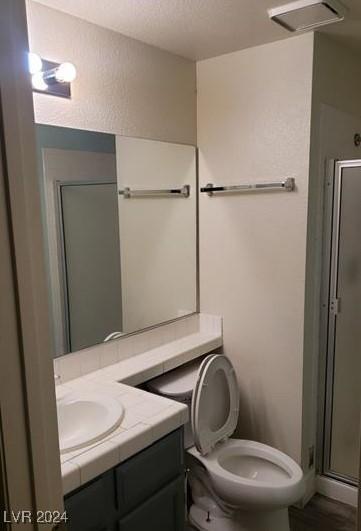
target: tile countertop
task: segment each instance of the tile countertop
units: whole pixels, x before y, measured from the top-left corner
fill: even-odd
[[[185,405],[133,387],[209,352],[222,345],[222,336],[218,334],[195,333],[125,360],[56,386],[56,391],[58,399],[74,391],[97,392],[111,396],[122,403],[125,408],[125,416],[119,427],[109,435],[98,442],[73,452],[69,452],[61,455],[61,466],[64,494],[66,494],[127,459],[187,422],[188,418],[188,410]]]

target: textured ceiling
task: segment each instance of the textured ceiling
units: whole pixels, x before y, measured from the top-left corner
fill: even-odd
[[[285,3],[285,0],[102,0],[35,0],[40,3],[121,33],[125,35],[185,57],[196,60],[207,58],[265,43],[289,37],[291,34],[268,19],[267,9]],[[349,9],[348,20],[329,27],[323,30],[356,49],[361,51],[361,0],[344,0],[343,2]]]

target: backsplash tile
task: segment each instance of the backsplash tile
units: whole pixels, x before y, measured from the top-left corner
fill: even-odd
[[[222,317],[205,314],[194,314],[183,319],[160,326],[156,328],[127,337],[111,341],[77,352],[69,354],[54,360],[54,373],[61,377],[56,383],[64,383],[70,380],[83,376],[88,375],[97,370],[102,369],[106,371],[109,366],[138,354],[143,353],[196,333],[201,332],[207,334],[221,334],[222,330]]]
[[[222,335],[223,329],[223,321],[222,317],[208,314],[201,313],[198,317],[199,319],[199,327],[200,331],[204,332],[208,332],[211,334],[218,334]]]
[[[115,341],[110,341],[103,345],[102,344],[99,350],[100,368],[106,367],[115,363],[119,361],[119,351],[118,342],[114,340]]]
[[[134,340],[135,336],[131,336],[121,339],[111,341],[113,342],[117,345],[118,353],[118,361],[121,361],[130,357],[134,354]],[[102,347],[100,344],[100,348]]]
[[[75,353],[71,353],[64,356],[60,359],[58,365],[59,369],[58,373],[62,382],[66,382],[67,381],[78,377],[82,375],[81,372],[81,352],[77,352]]]
[[[81,375],[84,375],[97,370],[101,369],[100,358],[102,352],[108,352],[108,345],[104,345],[102,349],[86,349],[82,350],[79,354],[80,365]]]

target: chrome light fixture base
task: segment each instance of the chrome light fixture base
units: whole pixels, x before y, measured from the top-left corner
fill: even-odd
[[[55,77],[56,76],[51,74],[56,71],[60,64],[58,63],[42,59],[43,69],[44,89],[37,88],[33,86],[33,92],[35,92],[43,94],[47,94],[70,99],[71,97],[71,82],[58,82]]]

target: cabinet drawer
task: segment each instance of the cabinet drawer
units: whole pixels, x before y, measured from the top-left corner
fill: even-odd
[[[182,430],[177,430],[130,459],[116,468],[116,480],[118,507],[121,515],[128,513],[149,497],[175,478],[183,473],[183,434]]]
[[[66,498],[64,502],[68,517],[67,527],[68,531],[110,531],[114,529],[113,524],[116,514],[114,478],[114,473],[111,471],[96,479],[96,480],[85,487]]]
[[[184,478],[183,475],[165,487],[163,489],[119,521],[118,526],[118,531],[184,531],[185,512],[184,489]]]

